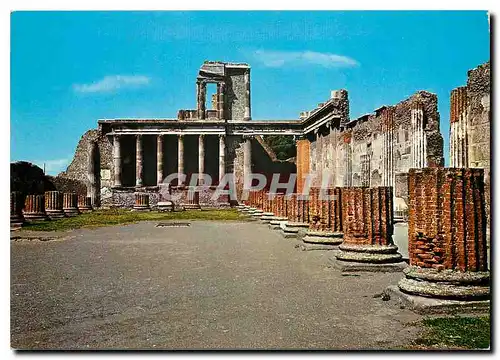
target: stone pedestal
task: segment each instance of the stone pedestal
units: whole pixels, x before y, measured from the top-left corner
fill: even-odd
[[[188,188],[187,193],[186,202],[185,202],[179,205],[187,210],[190,210],[201,209],[199,198],[199,192],[197,191],[193,188]]]
[[[79,211],[83,213],[86,212],[91,212],[92,210],[91,197],[90,197],[83,195],[79,195],[78,198],[78,202],[77,206]]]
[[[10,199],[10,222],[11,228],[16,228],[21,227],[24,222],[24,218],[22,210],[24,205],[22,193],[17,191],[13,191],[15,192],[11,192]]]
[[[139,211],[150,211],[149,200],[149,194],[136,193],[135,196],[135,203],[133,207],[134,210]]]
[[[339,188],[334,188],[324,189],[322,194],[320,188],[311,188],[309,195],[309,227],[302,241],[301,250],[334,250],[338,249],[338,245],[342,243],[343,239],[341,208],[341,196]]]
[[[27,222],[32,222],[36,221],[49,220],[49,219],[45,211],[45,195],[27,195],[25,201],[24,211],[23,213],[24,217]]]
[[[488,269],[486,239],[486,225],[483,169],[432,168],[410,169],[409,178],[409,253],[410,267],[404,270],[405,277],[398,283],[398,290],[415,311],[422,313],[421,298],[435,299],[434,303],[426,300],[426,311],[433,309],[456,311],[460,309],[467,311],[471,308],[482,307],[489,302],[490,291],[489,286],[490,275]]]
[[[79,211],[77,206],[78,204],[78,197],[76,193],[64,193],[63,196],[63,211],[66,216],[75,216],[79,214]]]
[[[45,211],[47,215],[50,219],[58,219],[66,217],[63,210],[63,193],[56,191],[46,191],[45,194]]]
[[[343,271],[400,271],[407,265],[402,260],[402,255],[397,252],[398,248],[393,243],[392,237],[393,233],[393,196],[392,187],[378,187],[374,188],[362,187],[347,187],[342,190],[343,204],[346,208],[345,212],[344,241],[339,247],[339,252],[335,255],[336,259],[331,264]]]

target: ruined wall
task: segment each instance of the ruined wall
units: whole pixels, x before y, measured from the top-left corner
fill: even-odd
[[[491,117],[490,108],[491,76],[490,69],[490,62],[488,62],[468,71],[468,78],[466,86],[457,88],[451,91],[450,106],[450,166],[455,167],[484,168],[486,212],[488,217],[488,230],[490,222],[490,159],[491,155],[490,150]]]
[[[110,195],[110,189],[112,185],[113,174],[112,157],[112,144],[106,136],[96,129],[92,129],[87,131],[81,138],[78,144],[72,161],[66,170],[58,175],[58,177],[67,178],[82,181],[87,185],[88,190],[90,187],[90,180],[88,175],[89,163],[91,160],[91,152],[92,144],[95,143],[97,152],[98,165],[95,171],[95,178],[97,189],[100,189],[101,196],[101,200],[105,197]]]
[[[246,94],[245,73],[249,68],[226,68],[227,74],[225,110],[224,108],[225,118],[233,120],[243,120],[245,113],[245,108],[246,104],[245,99]]]
[[[335,186],[394,186],[394,179],[395,173],[406,172],[411,168],[443,166],[444,162],[443,155],[443,140],[439,128],[439,114],[437,110],[437,95],[421,91],[394,106],[379,108],[375,113],[366,115],[356,120],[332,129],[326,127],[310,137],[311,143],[311,160],[310,164],[311,172],[320,180],[324,171],[333,174],[333,182]]]

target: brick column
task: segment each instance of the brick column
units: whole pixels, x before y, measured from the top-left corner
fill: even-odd
[[[136,187],[140,187],[143,186],[143,146],[142,135],[136,135]]]
[[[24,206],[22,193],[18,191],[12,191],[10,197],[10,221],[11,227],[16,227],[21,226],[24,222],[23,212],[22,211]]]
[[[79,214],[79,211],[77,206],[78,202],[78,197],[76,193],[64,193],[63,196],[63,211],[66,216],[75,216]]]
[[[163,135],[159,134],[157,136],[157,184],[159,187],[162,183],[164,178],[163,157]]]
[[[179,175],[178,181],[178,185],[183,185],[183,180],[182,182],[180,178],[183,173],[184,175],[184,148],[183,135],[178,135],[178,177]]]
[[[113,163],[114,177],[113,186],[115,187],[119,187],[122,185],[121,180],[121,151],[120,140],[119,136],[115,135],[113,137]]]
[[[319,188],[311,188],[309,196],[309,205],[308,209],[309,219],[309,227],[304,238],[301,246],[302,250],[332,250],[337,249],[343,238],[342,225],[342,219],[340,189],[336,188],[321,189]]]
[[[25,204],[23,213],[24,217],[27,222],[31,222],[41,220],[48,220],[48,218],[45,209],[45,195],[27,195],[25,200]]]
[[[393,242],[393,194],[392,187],[378,187],[374,188],[362,187],[348,187],[342,189],[343,205],[346,206],[343,243],[339,247],[340,251],[336,256],[338,265],[344,270],[356,268],[362,270],[400,271],[406,265],[402,260],[402,255],[397,252],[398,248]]]
[[[78,198],[78,210],[83,213],[84,212],[90,212],[93,210],[92,207],[91,198],[87,196],[83,195],[79,195]]]
[[[225,84],[223,83],[218,83],[217,86],[217,106],[218,114],[217,116],[219,120],[224,120],[224,100],[225,94],[224,96],[225,90]]]
[[[148,211],[150,210],[149,201],[149,194],[145,193],[135,193],[135,203],[133,207],[134,210],[139,211]]]
[[[47,216],[51,219],[57,219],[66,217],[63,211],[63,194],[58,191],[46,191],[45,194],[45,209]]]
[[[465,300],[485,299],[489,297],[489,274],[487,260],[485,203],[484,194],[484,173],[482,169],[434,168],[410,169],[409,176],[409,226],[408,230],[410,267],[404,270],[405,276],[399,283],[400,290],[406,293],[431,297]]]

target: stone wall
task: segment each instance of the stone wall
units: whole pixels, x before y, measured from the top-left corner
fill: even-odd
[[[490,62],[488,62],[468,71],[467,85],[452,90],[450,101],[450,167],[484,168],[486,212],[488,216],[488,230],[490,222],[490,160],[491,156],[490,147],[491,120],[490,103],[491,81]]]
[[[246,89],[244,72],[249,70],[246,68],[226,68],[227,74],[227,78],[226,97],[224,113],[226,114],[226,118],[234,120],[243,120],[245,113],[245,105]]]
[[[437,110],[437,95],[421,91],[394,106],[379,108],[372,114],[368,114],[343,125],[320,128],[316,134],[308,134],[308,138],[311,142],[310,147],[310,169],[317,179],[315,185],[319,185],[324,172],[330,173],[333,177],[333,186],[394,186],[394,177],[396,173],[406,172],[413,167],[430,167],[443,166],[443,139],[440,133],[439,124],[439,114]]]
[[[107,136],[96,129],[92,129],[87,131],[80,139],[71,163],[65,171],[60,173],[57,177],[72,179],[85,183],[89,189],[89,182],[88,172],[91,153],[90,149],[94,142],[97,146],[97,153],[95,154],[98,165],[95,171],[95,178],[97,189],[100,189],[101,197],[109,193],[112,185],[113,174],[112,151],[112,145]]]

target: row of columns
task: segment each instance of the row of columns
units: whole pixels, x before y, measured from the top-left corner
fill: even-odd
[[[121,155],[120,136],[115,135],[113,141],[114,186],[119,188],[122,184],[121,179],[121,164],[122,166]],[[143,186],[143,163],[144,151],[142,137],[144,135],[136,135],[136,186],[139,187]],[[164,179],[163,152],[163,144],[164,142],[163,135],[157,135],[157,184],[160,185]],[[201,176],[205,171],[205,146],[204,137],[206,136],[200,133],[198,143],[198,172]],[[226,147],[224,135],[219,135],[219,181],[225,174],[225,155]],[[184,173],[184,135],[178,135],[178,164],[177,171],[179,176]],[[244,147],[245,164],[245,174],[251,174],[251,144],[250,139],[246,139]]]

